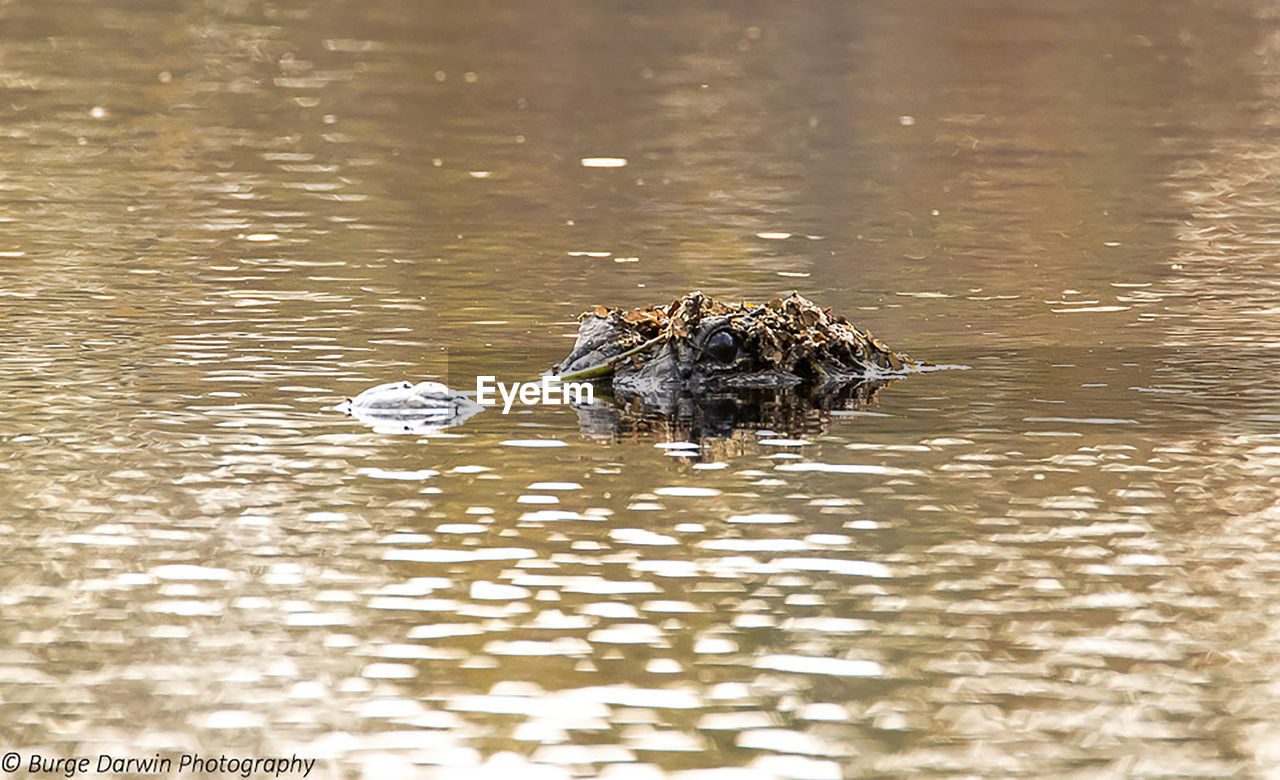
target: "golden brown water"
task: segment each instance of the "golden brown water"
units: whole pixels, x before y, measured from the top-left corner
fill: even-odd
[[[1280,29],[1271,4],[978,2],[545,4],[140,2],[0,3],[0,557],[0,746],[26,755],[297,754],[320,760],[313,777],[837,778],[844,776],[1274,776],[1280,773],[1280,618],[1280,410],[1276,266],[1280,243]],[[338,400],[384,380],[436,378],[467,389],[479,373],[524,380],[565,354],[579,310],[664,301],[695,288],[729,298],[768,299],[793,288],[871,328],[896,349],[974,369],[910,377],[799,441],[752,430],[683,451],[657,435],[602,439],[582,432],[571,409],[489,410],[443,436],[384,436],[330,410]]]

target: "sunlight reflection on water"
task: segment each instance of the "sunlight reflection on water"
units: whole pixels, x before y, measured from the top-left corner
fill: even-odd
[[[578,4],[559,17],[512,6],[467,13],[381,0],[352,7],[12,5],[0,9],[12,69],[0,74],[7,131],[0,135],[0,379],[7,405],[0,473],[0,707],[13,748],[53,754],[294,751],[320,760],[319,777],[530,776],[819,778],[871,774],[1272,774],[1277,766],[1272,611],[1280,414],[1272,326],[1276,149],[1269,142],[1275,12],[1260,6],[1068,8],[884,6],[617,9]],[[665,301],[696,287],[732,299],[770,299],[785,282],[920,357],[973,368],[906,377],[852,408],[712,438],[660,419],[585,430],[570,408],[484,414],[449,432],[387,436],[331,411],[340,398],[401,376],[467,387],[478,373],[531,378],[565,353],[578,311]]]

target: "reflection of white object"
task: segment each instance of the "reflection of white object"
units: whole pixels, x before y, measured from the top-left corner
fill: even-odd
[[[416,384],[405,381],[377,385],[338,405],[335,409],[368,424],[379,433],[429,433],[460,424],[481,411],[483,406],[437,382],[423,382]]]

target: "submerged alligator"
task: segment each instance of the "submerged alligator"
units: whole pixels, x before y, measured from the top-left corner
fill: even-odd
[[[891,350],[870,333],[795,293],[763,304],[723,302],[694,291],[667,305],[642,307],[629,311],[599,305],[579,316],[579,331],[571,352],[547,373],[562,382],[608,382],[620,408],[600,403],[578,405],[583,430],[596,434],[618,429],[622,420],[654,412],[684,423],[696,433],[719,435],[739,424],[786,424],[798,415],[866,401],[888,380],[931,366]],[[377,386],[340,405],[339,409],[384,430],[423,432],[459,424],[482,409],[475,401],[438,383],[398,382]]]
[[[822,392],[854,382],[898,375],[922,365],[891,350],[870,333],[823,309],[797,293],[765,304],[724,303],[695,291],[666,306],[647,306],[627,312],[601,305],[581,315],[577,339],[571,353],[551,370],[563,381],[610,377],[615,393],[644,395],[680,391],[699,393],[735,389],[780,389],[804,385]]]
[[[570,354],[550,370],[563,381],[609,381],[615,397],[624,403],[622,411],[600,406],[579,410],[583,429],[598,433],[617,428],[647,411],[655,411],[700,434],[720,435],[739,425],[797,426],[801,418],[812,413],[869,401],[879,387],[907,373],[932,366],[891,350],[873,335],[796,293],[762,304],[722,302],[695,291],[667,305],[624,310],[601,306],[580,315],[579,333]]]

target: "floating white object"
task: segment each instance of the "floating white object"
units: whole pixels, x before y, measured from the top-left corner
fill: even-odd
[[[430,433],[461,423],[480,412],[484,407],[438,382],[422,382],[415,384],[405,381],[377,385],[338,405],[336,409],[372,426],[375,431],[391,433]]]

